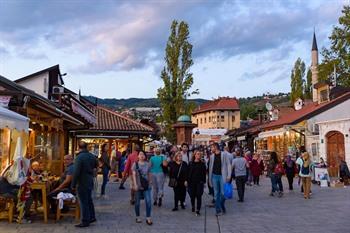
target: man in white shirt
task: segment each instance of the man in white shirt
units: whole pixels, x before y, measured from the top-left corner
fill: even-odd
[[[187,143],[182,143],[181,147],[182,161],[186,162],[188,165],[189,163],[190,162],[192,158],[192,154],[189,150],[189,147]]]

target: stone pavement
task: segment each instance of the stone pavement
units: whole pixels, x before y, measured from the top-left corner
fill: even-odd
[[[221,232],[226,233],[252,233],[256,232],[263,233],[282,233],[286,232],[295,233],[305,232],[310,233],[345,233],[350,232],[350,188],[321,188],[314,184],[312,188],[313,194],[311,200],[305,200],[299,191],[299,187],[295,183],[295,191],[286,191],[282,198],[268,196],[271,187],[269,179],[263,178],[260,186],[247,187],[245,202],[239,203],[234,199],[226,202],[227,214],[218,218],[215,217],[213,208],[207,208],[207,223],[206,232],[211,233]],[[135,223],[134,209],[128,202],[129,190],[118,190],[118,183],[109,183],[107,187],[108,200],[95,199],[95,204],[98,221],[89,228],[81,229],[75,229],[73,218],[66,218],[57,223],[52,220],[47,224],[43,223],[41,218],[37,216],[32,224],[9,224],[4,220],[0,220],[0,233],[68,233],[72,232],[103,233],[138,233],[142,232],[159,233],[188,233],[192,232],[199,233],[204,232],[204,207],[202,211],[202,216],[196,217],[190,210],[189,198],[187,196],[187,209],[172,213],[173,201],[173,194],[171,189],[167,187],[163,207],[153,207],[152,211],[154,226],[147,226],[144,221],[141,225]],[[205,193],[204,202],[209,203],[210,199]],[[142,201],[142,215],[145,216],[144,205]],[[288,182],[284,180],[284,188]]]

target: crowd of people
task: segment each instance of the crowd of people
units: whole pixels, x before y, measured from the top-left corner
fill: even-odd
[[[271,189],[270,196],[282,197],[284,193],[282,178],[285,174],[288,181],[288,190],[293,190],[294,177],[298,177],[302,192],[305,199],[309,199],[311,193],[311,178],[315,166],[309,154],[304,150],[299,151],[299,155],[296,159],[289,155],[282,157],[275,152],[271,152],[267,160],[263,160],[262,156],[258,153],[253,153],[246,149],[237,146],[231,149],[222,144],[214,143],[207,147],[203,146],[196,147],[183,143],[181,147],[173,146],[152,148],[147,154],[138,145],[134,146],[133,151],[120,153],[113,146],[111,153],[107,144],[102,145],[101,153],[98,157],[88,151],[88,145],[82,140],[79,144],[79,151],[74,160],[72,155],[64,156],[65,170],[59,179],[51,184],[51,192],[47,195],[52,213],[56,213],[57,205],[57,198],[60,193],[69,193],[77,196],[80,203],[81,213],[81,221],[76,227],[87,227],[96,220],[95,212],[92,195],[98,173],[102,173],[102,181],[99,198],[106,199],[106,187],[112,174],[117,176],[116,181],[120,181],[119,190],[125,189],[125,183],[129,179],[130,187],[130,204],[134,206],[136,222],[141,223],[140,205],[141,200],[145,200],[146,212],[146,224],[152,225],[152,206],[162,207],[164,196],[164,188],[167,186],[173,190],[173,206],[172,211],[186,210],[186,197],[189,196],[192,212],[197,216],[201,216],[202,198],[207,183],[208,189],[208,194],[212,196],[212,204],[215,209],[215,214],[219,216],[226,213],[225,202],[228,198],[224,188],[227,184],[231,185],[234,179],[237,192],[237,202],[245,202],[245,186],[260,185],[260,178],[264,173],[271,179]],[[0,177],[0,195],[9,195],[16,200],[19,187],[8,183],[5,177]],[[41,179],[44,175],[39,163],[35,160],[28,171],[28,178],[26,182],[30,182]],[[24,207],[24,221],[30,221],[30,207],[34,199],[41,200],[40,192],[33,191],[26,199]],[[341,179],[347,181],[350,175],[346,162],[342,161],[340,167]],[[322,159],[317,167],[327,167]],[[68,211],[64,205],[62,211]]]

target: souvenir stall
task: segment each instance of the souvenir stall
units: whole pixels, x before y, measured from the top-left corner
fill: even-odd
[[[16,146],[21,146],[25,154],[28,135],[29,119],[21,115],[7,109],[1,106],[0,107],[0,171],[3,171],[10,163],[13,158]],[[21,145],[17,145],[17,141],[21,143]],[[19,137],[22,140],[18,140]]]

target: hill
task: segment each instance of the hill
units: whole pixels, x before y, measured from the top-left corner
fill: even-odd
[[[253,119],[257,117],[260,110],[263,114],[266,110],[265,106],[266,102],[270,102],[272,105],[281,107],[290,105],[290,100],[289,93],[281,93],[277,94],[265,94],[261,96],[257,96],[244,98],[238,98],[241,111],[241,119],[245,121],[248,117]],[[135,98],[121,99],[109,98],[103,99],[92,96],[84,96],[92,102],[97,102],[99,104],[107,107],[114,110],[121,110],[139,107],[160,107],[159,99],[155,98]],[[193,102],[197,106],[206,102],[210,100],[197,98],[188,100],[188,101]]]

